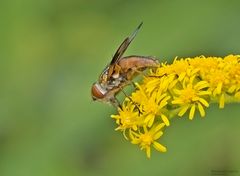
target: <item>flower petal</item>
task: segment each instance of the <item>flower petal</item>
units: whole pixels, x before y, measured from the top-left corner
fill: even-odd
[[[188,109],[190,105],[186,105],[182,107],[178,114],[178,116],[182,117],[186,112]]]
[[[154,129],[154,132],[156,132],[163,128],[165,125],[164,123],[162,123],[158,124]]]
[[[159,139],[163,134],[163,133],[164,132],[160,131],[156,133],[153,138],[155,140]]]
[[[194,103],[191,107],[189,115],[189,119],[192,120],[194,116],[195,112],[196,105]]]
[[[170,124],[170,123],[167,117],[163,114],[161,114],[161,118],[166,125],[167,126],[171,125]]]
[[[201,102],[204,106],[209,107],[209,103],[204,99],[203,98],[199,98],[199,102]]]
[[[203,117],[205,116],[205,111],[202,105],[200,104],[202,103],[198,103],[198,109],[202,118]]]
[[[157,142],[153,142],[153,145],[155,149],[161,152],[166,152],[167,151],[166,147]]]
[[[151,157],[151,153],[150,146],[149,146],[145,148],[147,149],[146,150],[147,158],[150,158]]]
[[[225,100],[224,94],[221,94],[219,102],[219,107],[220,109],[224,108]]]

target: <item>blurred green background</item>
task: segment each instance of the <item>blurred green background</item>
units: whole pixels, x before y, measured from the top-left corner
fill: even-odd
[[[151,160],[147,159],[144,152],[124,139],[121,133],[114,131],[115,123],[109,116],[117,111],[112,107],[91,100],[90,91],[91,86],[125,37],[132,33],[138,24],[143,20],[143,27],[129,48],[126,54],[149,55],[155,56],[162,60],[171,62],[175,56],[186,57],[201,55],[212,56],[224,56],[230,54],[240,54],[240,2],[236,0],[169,1],[165,0],[149,1],[105,0],[101,1],[81,0],[0,0],[0,7],[0,172],[0,176],[40,176],[119,175],[212,175],[211,170],[237,170],[240,175],[240,139],[239,118],[240,110],[238,104],[227,105],[223,110],[218,109],[217,105],[213,105],[208,109],[206,118],[202,119],[197,117],[192,121],[185,119],[175,119],[170,127],[166,130],[161,143],[167,146],[168,152],[164,154],[153,151]]]

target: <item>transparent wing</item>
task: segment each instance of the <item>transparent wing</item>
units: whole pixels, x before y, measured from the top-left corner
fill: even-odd
[[[129,45],[135,37],[137,34],[143,23],[144,22],[141,22],[134,32],[133,31],[132,35],[126,38],[119,47],[113,57],[110,63],[110,66],[116,63],[122,56],[128,47]]]

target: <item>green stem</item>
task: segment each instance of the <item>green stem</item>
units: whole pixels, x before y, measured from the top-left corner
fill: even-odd
[[[171,111],[169,115],[168,118],[171,119],[177,116],[177,115],[181,109],[180,107],[172,110]]]

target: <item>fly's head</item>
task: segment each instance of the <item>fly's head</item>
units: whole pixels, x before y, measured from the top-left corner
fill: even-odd
[[[96,82],[92,85],[91,92],[92,98],[94,101],[104,99],[107,93],[107,90],[98,83],[100,82]]]

